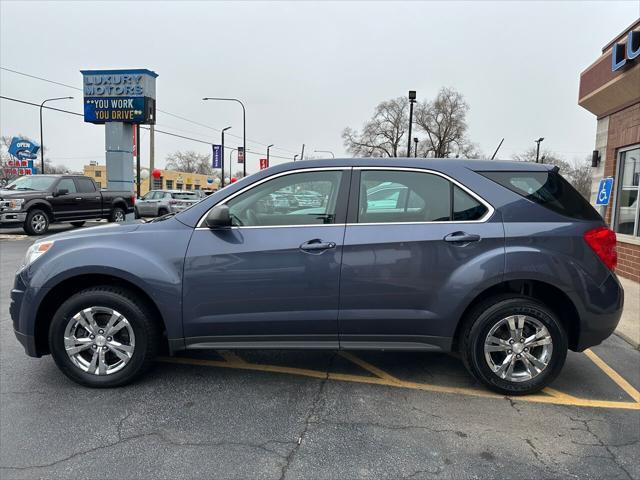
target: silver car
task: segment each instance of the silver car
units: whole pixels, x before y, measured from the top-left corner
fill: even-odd
[[[140,199],[136,201],[135,208],[135,212],[136,218],[143,217],[152,217],[161,216],[170,213],[177,213],[198,202],[200,199],[195,192],[191,191],[169,190],[151,190]]]

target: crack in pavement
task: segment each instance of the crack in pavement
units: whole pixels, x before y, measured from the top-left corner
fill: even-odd
[[[304,427],[302,431],[298,436],[296,444],[285,458],[285,461],[281,470],[280,480],[284,480],[289,469],[294,459],[296,454],[302,445],[302,443],[309,429],[310,425],[317,423],[317,422],[312,421],[312,417],[314,416],[322,398],[322,395],[329,380],[329,376],[334,362],[339,352],[335,351],[329,359],[325,371],[326,375],[321,381],[317,392],[315,396],[310,409],[304,421]]]
[[[592,444],[586,444],[573,441],[571,442],[576,445],[599,447],[604,448],[608,455],[609,456],[597,455],[590,455],[582,456],[571,454],[567,452],[560,452],[566,455],[583,458],[602,458],[611,460],[630,480],[633,480],[634,478],[624,465],[621,464],[618,457],[611,449],[621,446],[626,446],[625,444],[621,445],[617,445],[605,443],[590,427],[589,423],[595,421],[599,421],[599,419],[586,420],[578,418],[574,418],[569,415],[566,416],[572,421],[582,424],[585,428],[573,428],[571,429],[589,433],[598,443]],[[637,440],[629,443],[630,446],[638,442]]]
[[[259,443],[232,441],[227,441],[207,442],[179,441],[172,439],[162,432],[154,432],[144,433],[123,437],[122,430],[124,423],[134,412],[130,412],[118,421],[117,430],[117,440],[112,442],[77,452],[58,460],[46,464],[42,464],[25,466],[0,466],[0,470],[16,470],[20,471],[52,467],[78,457],[83,456],[101,450],[124,444],[138,439],[154,437],[167,444],[178,447],[210,447],[233,446],[244,447],[254,449],[258,449],[285,459],[285,455],[273,449],[266,447],[271,444],[284,444],[288,445],[296,442],[287,441],[269,440],[265,442]]]

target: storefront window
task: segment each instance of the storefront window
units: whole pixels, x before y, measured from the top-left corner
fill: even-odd
[[[619,151],[618,166],[619,164],[618,183],[618,190],[616,198],[615,227],[615,231],[622,234],[639,236],[639,220],[638,216],[639,212],[638,202],[640,190],[640,145],[620,152]]]

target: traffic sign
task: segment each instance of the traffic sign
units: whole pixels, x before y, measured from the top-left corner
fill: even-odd
[[[613,185],[613,178],[609,177],[600,180],[598,188],[596,201],[596,205],[600,206],[604,206],[609,204],[610,199]]]

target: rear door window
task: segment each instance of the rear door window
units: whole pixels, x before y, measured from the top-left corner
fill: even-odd
[[[602,220],[600,216],[585,198],[577,191],[556,171],[501,171],[477,172],[486,177],[531,201],[559,214],[575,219],[595,221]]]
[[[76,177],[75,180],[78,190],[78,192],[83,193],[88,193],[95,192],[96,190],[95,186],[92,180],[88,178],[80,177]]]

